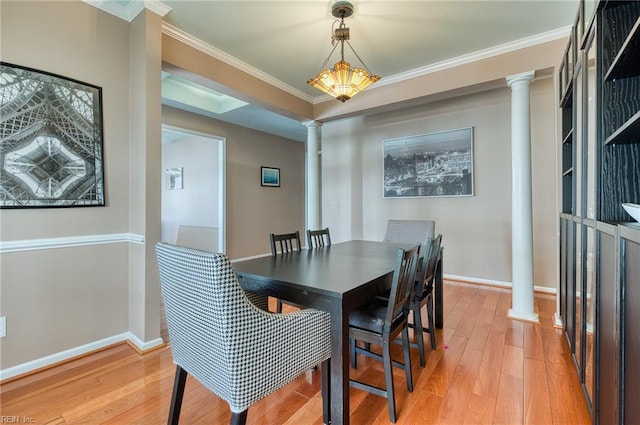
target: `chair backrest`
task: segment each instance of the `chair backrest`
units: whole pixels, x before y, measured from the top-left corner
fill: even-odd
[[[383,242],[400,243],[420,244],[424,243],[425,238],[433,238],[435,234],[435,221],[427,220],[403,220],[389,219],[387,225],[387,230]]]
[[[317,248],[325,246],[331,246],[331,240],[330,235],[329,228],[318,230],[306,230],[307,236],[307,243],[310,248]]]
[[[263,313],[248,300],[238,281],[228,258],[223,253],[212,253],[158,242],[156,248],[162,297],[165,305],[168,330],[175,363],[192,375],[212,391],[227,401],[233,396],[235,390],[231,384],[234,369],[242,360],[242,347],[245,342],[250,344],[256,341],[241,341],[245,328],[259,322]]]
[[[441,246],[442,234],[438,234],[436,237],[428,238],[425,243],[425,247],[418,271],[416,281],[415,294],[418,296],[423,296],[432,291],[435,274]]]
[[[283,254],[286,253],[297,252],[301,251],[301,245],[299,231],[295,231],[294,233],[278,234],[270,234],[270,239],[272,255],[274,256],[278,254],[278,246],[279,248],[279,252]]]
[[[409,302],[412,297],[416,275],[420,246],[419,244],[409,250],[398,249],[396,263],[394,271],[391,290],[389,296],[389,302],[383,330],[388,332],[391,328],[393,321],[401,314],[406,314],[409,308]]]

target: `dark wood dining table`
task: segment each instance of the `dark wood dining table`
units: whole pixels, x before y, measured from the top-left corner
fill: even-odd
[[[331,424],[349,424],[349,316],[350,312],[371,298],[390,288],[398,248],[408,249],[412,245],[393,243],[355,240],[315,249],[303,250],[299,252],[234,262],[233,267],[242,287],[246,290],[264,294],[306,306],[323,310],[331,313],[331,339],[332,353],[330,377],[330,386]],[[440,283],[436,279],[435,291],[442,293],[441,272]],[[442,304],[438,305],[436,293],[436,315],[442,314]]]

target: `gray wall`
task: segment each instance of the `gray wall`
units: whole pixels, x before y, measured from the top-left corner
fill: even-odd
[[[323,225],[331,227],[332,239],[343,240],[354,238],[382,240],[388,218],[407,219],[431,219],[436,221],[436,230],[442,233],[445,250],[445,274],[472,280],[483,280],[489,283],[511,283],[511,164],[510,89],[504,88],[397,111],[327,123],[322,126],[323,212]],[[474,127],[474,177],[475,197],[382,199],[382,140],[459,128]],[[555,289],[557,280],[556,205],[555,99],[552,77],[533,82],[531,89],[532,149],[534,224],[534,284]]]
[[[0,210],[2,241],[8,241],[124,233],[129,232],[129,115],[129,24],[81,2],[61,2],[51,3],[3,1],[1,15],[2,60],[62,75],[102,87],[103,91],[106,207],[15,210]],[[0,314],[7,317],[7,336],[0,341],[0,368],[8,367],[128,331],[129,247],[127,243],[118,243],[2,254],[0,281],[1,295]]]

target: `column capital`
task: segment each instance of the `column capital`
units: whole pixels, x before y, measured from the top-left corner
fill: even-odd
[[[511,75],[506,77],[506,81],[508,86],[510,87],[514,84],[520,82],[527,82],[527,83],[534,79],[535,71],[531,70],[533,71],[529,71],[522,73]]]
[[[302,122],[302,124],[308,128],[314,127],[317,128],[322,126],[322,123],[319,121],[312,120],[310,121]]]

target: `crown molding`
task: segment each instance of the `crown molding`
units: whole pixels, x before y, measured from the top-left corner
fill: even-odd
[[[485,59],[567,37],[571,34],[571,25],[502,44],[401,73],[384,77],[370,90],[459,66],[468,64]],[[168,23],[162,21],[162,33],[217,59],[305,101],[314,104],[322,103],[334,98],[328,95],[312,96],[258,69]],[[172,9],[157,0],[132,0],[125,6],[119,3],[108,0],[81,0],[91,5],[130,22],[145,7],[161,16],[165,16]]]
[[[285,83],[278,79],[242,61],[215,47],[208,44],[186,32],[174,26],[163,21],[162,24],[162,30],[163,34],[167,35],[202,52],[212,57],[228,64],[286,92],[308,102],[312,103],[314,98],[306,93]]]
[[[131,22],[142,10],[146,8],[162,17],[169,13],[172,9],[163,3],[157,0],[131,0],[128,2],[118,2],[110,0],[81,0],[84,2],[92,6],[104,11],[128,22]]]
[[[561,28],[499,45],[460,56],[406,72],[393,75],[382,79],[376,84],[376,88],[433,73],[497,56],[563,38],[569,36],[571,31],[571,26]]]

